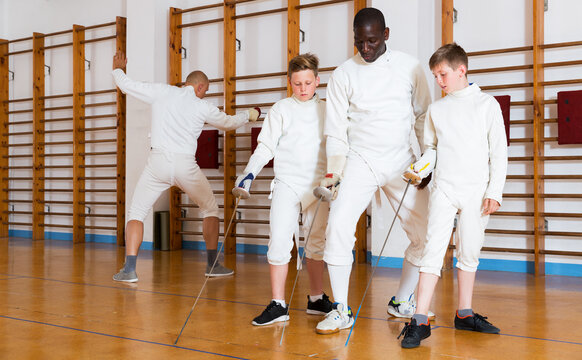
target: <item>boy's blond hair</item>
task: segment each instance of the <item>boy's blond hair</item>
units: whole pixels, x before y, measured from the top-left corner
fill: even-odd
[[[290,60],[288,67],[288,77],[290,78],[293,73],[298,72],[304,70],[312,70],[316,78],[318,75],[318,70],[319,60],[317,56],[311,53],[307,53],[296,56]]]
[[[437,50],[431,57],[429,61],[429,66],[432,71],[438,64],[445,63],[453,69],[457,69],[460,65],[464,65],[468,70],[468,58],[466,53],[462,47],[457,44],[453,42],[449,44],[444,45]]]

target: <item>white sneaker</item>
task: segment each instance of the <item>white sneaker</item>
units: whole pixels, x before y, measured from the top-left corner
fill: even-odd
[[[406,300],[397,302],[395,300],[395,296],[392,297],[388,304],[387,313],[395,317],[406,318],[412,318],[416,310],[416,303],[414,298],[414,294],[412,294],[407,302]],[[430,319],[434,319],[435,315],[432,311],[428,311],[428,316]]]
[[[339,332],[340,330],[350,328],[354,323],[353,316],[350,306],[345,312],[343,304],[335,303],[333,305],[333,310],[326,315],[325,319],[319,322],[316,327],[316,332],[319,334],[331,334]]]

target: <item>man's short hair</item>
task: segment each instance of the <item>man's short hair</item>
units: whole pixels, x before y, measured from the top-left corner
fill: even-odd
[[[208,78],[202,71],[197,70],[192,72],[188,75],[186,79],[186,83],[192,84],[209,83],[209,79]]]
[[[457,69],[460,65],[464,65],[468,70],[468,58],[466,53],[463,48],[454,42],[442,46],[432,55],[429,61],[429,66],[431,70],[441,63],[445,63],[453,69]]]
[[[353,27],[354,29],[360,27],[371,24],[378,24],[382,30],[386,28],[384,15],[381,11],[375,8],[364,8],[357,12],[354,18]]]
[[[315,76],[318,77],[318,68],[319,60],[317,56],[311,53],[307,53],[296,56],[290,60],[288,67],[288,77],[290,78],[293,73],[298,72],[304,70],[312,70]]]

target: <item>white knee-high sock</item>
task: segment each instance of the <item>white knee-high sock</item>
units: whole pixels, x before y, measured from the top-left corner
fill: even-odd
[[[350,276],[352,265],[328,265],[328,270],[330,277],[330,282],[334,298],[334,301],[343,304],[345,309],[347,310],[348,303],[348,293]]]
[[[420,268],[416,266],[409,262],[405,259],[403,262],[403,266],[400,281],[399,288],[395,296],[396,302],[403,301],[408,301],[410,297],[415,291],[418,284],[419,278],[419,270]]]

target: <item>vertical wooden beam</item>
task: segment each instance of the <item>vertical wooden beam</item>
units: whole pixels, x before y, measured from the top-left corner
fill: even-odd
[[[174,12],[181,9],[175,8],[170,8],[169,17],[169,23],[170,27],[169,32],[170,37],[169,42],[169,75],[168,80],[170,85],[178,85],[182,80],[182,76],[181,55],[180,51],[182,46],[182,29],[178,27],[182,22],[182,13],[174,14]],[[170,250],[182,249],[182,235],[178,233],[181,229],[181,221],[179,220],[181,211],[180,205],[181,201],[181,191],[176,187],[170,188]]]
[[[9,44],[4,39],[0,39],[0,133],[5,134],[9,134],[9,127],[8,125],[9,117],[8,113],[9,109],[8,99],[9,101],[9,56],[5,54],[9,53]],[[0,186],[4,189],[9,189],[8,171],[9,161],[8,157],[9,153],[8,145],[9,141],[9,136],[0,136]],[[9,197],[8,191],[0,191],[0,237],[8,237],[9,233],[9,225],[7,224],[9,217],[8,211],[9,207],[8,201]]]
[[[534,112],[533,133],[534,183],[534,249],[535,271],[536,276],[545,274],[545,256],[539,252],[545,248],[545,239],[543,233],[545,229],[545,220],[540,214],[544,212],[544,200],[541,196],[544,192],[544,182],[541,177],[544,173],[544,161],[540,158],[544,156],[544,145],[543,141],[544,135],[544,86],[541,84],[544,80],[544,71],[543,67],[544,59],[544,51],[541,47],[544,42],[544,0],[533,0],[533,94]]]
[[[300,0],[288,0],[287,19],[287,64],[294,57],[298,55],[300,50],[299,33],[300,35],[300,11],[298,7],[300,4]],[[291,96],[293,94],[292,89],[288,81],[287,83],[287,96]]]
[[[454,4],[454,0],[442,0],[442,21],[441,25],[442,33],[441,38],[442,36],[442,45],[448,44],[453,42],[454,37],[453,32],[453,20]]]
[[[126,97],[121,90],[117,89],[116,97],[117,107],[117,132],[116,136],[117,140],[116,149],[117,178],[116,183],[117,222],[116,239],[119,246],[125,245],[125,197],[126,165]],[[116,51],[120,51],[126,54],[126,48],[127,30],[125,17],[116,17]]]
[[[32,240],[40,240],[44,239],[44,173],[44,154],[45,150],[44,143],[45,139],[44,132],[44,101],[43,97],[45,93],[45,78],[44,73],[45,69],[44,64],[45,59],[44,48],[44,38],[43,34],[37,33],[33,33],[33,190],[32,199],[33,203],[32,208]]]
[[[235,115],[235,110],[236,98],[234,93],[236,89],[236,83],[233,78],[236,74],[236,21],[234,18],[236,11],[236,5],[225,3],[224,8],[224,73],[223,71],[224,83],[223,89],[224,95],[224,112],[230,115]],[[231,193],[236,175],[236,170],[234,163],[236,160],[236,152],[232,150],[236,145],[235,131],[227,131],[224,136],[223,155],[224,181],[224,232],[228,222],[233,214],[234,206],[234,198]],[[232,233],[224,234],[224,250],[225,254],[236,254],[236,237],[232,235],[236,232],[236,223],[231,226]],[[233,262],[236,258],[232,257]],[[229,263],[230,266],[235,265]]]
[[[453,24],[454,0],[442,0],[442,7],[441,40],[442,38],[441,45],[452,43],[454,41]],[[453,261],[454,253],[453,249],[449,247],[446,251],[443,266],[443,270],[449,270],[453,268]],[[453,245],[453,241],[455,232],[454,228],[450,238],[449,245]],[[444,97],[446,94],[442,91],[440,95]]]
[[[355,235],[356,239],[355,248],[355,263],[367,263],[367,215],[365,210],[361,215],[358,221],[356,228]],[[366,7],[366,0],[354,0],[354,17],[357,13],[357,12]],[[354,45],[354,54],[357,54],[358,50]],[[352,27],[352,24],[348,25]]]
[[[85,76],[84,65],[85,53],[84,49],[85,31],[83,26],[77,25],[73,25],[73,57],[72,61],[73,69],[73,171],[73,243],[80,243],[85,241],[85,208],[84,204],[85,200],[85,158],[83,154],[85,151],[85,122],[84,118],[85,114],[84,108],[85,98],[82,94],[85,90]]]

